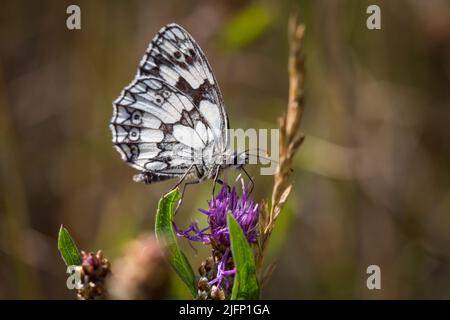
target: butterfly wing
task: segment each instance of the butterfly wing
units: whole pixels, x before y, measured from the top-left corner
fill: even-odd
[[[214,136],[210,128],[205,125],[205,121],[190,100],[180,91],[158,78],[150,77],[139,77],[128,86],[114,103],[114,114],[110,125],[113,135],[113,143],[121,154],[123,159],[132,166],[142,171],[147,171],[176,176],[184,173],[197,159],[195,158],[214,145]]]
[[[114,112],[110,127],[112,131],[114,144],[124,160],[132,166],[146,173],[152,182],[183,175],[195,163],[205,165],[205,159],[212,159],[214,154],[224,150],[228,140],[226,131],[228,123],[221,95],[210,67],[203,53],[190,35],[179,26],[171,24],[163,28],[152,41],[142,61],[135,79],[122,93],[114,103]]]
[[[189,33],[176,24],[169,24],[161,29],[151,42],[140,64],[138,72],[138,76],[153,76],[161,79],[179,90],[187,96],[198,109],[208,123],[213,132],[217,137],[215,142],[219,144],[219,149],[224,150],[228,142],[227,128],[228,130],[228,119],[224,107],[223,99],[216,79],[204,53]]]

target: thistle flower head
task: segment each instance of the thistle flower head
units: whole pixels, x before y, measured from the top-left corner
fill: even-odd
[[[230,237],[227,222],[227,214],[231,213],[239,224],[245,235],[249,243],[256,243],[258,239],[258,229],[259,209],[258,204],[254,202],[251,198],[247,188],[242,183],[242,194],[239,196],[235,186],[230,190],[227,184],[224,184],[219,194],[212,199],[208,204],[208,209],[198,209],[207,216],[208,227],[201,229],[195,220],[186,230],[180,229],[174,224],[178,236],[184,237],[192,241],[201,242],[212,245],[213,253],[209,259],[209,263],[199,269],[201,277],[199,283],[199,299],[206,299],[223,300],[225,297],[225,292],[230,292],[232,284],[233,278],[236,272],[232,258],[230,246]]]
[[[242,195],[239,196],[234,185],[230,191],[227,184],[224,184],[218,195],[208,202],[208,209],[197,209],[206,215],[208,224],[206,228],[200,229],[196,220],[191,224],[188,229],[184,230],[179,229],[175,226],[178,236],[186,237],[188,240],[212,244],[213,248],[223,253],[230,247],[230,243],[229,230],[227,224],[227,214],[231,213],[239,224],[250,243],[256,243],[258,235],[258,228],[259,208],[257,203],[252,200],[248,191],[243,185],[242,190]]]
[[[227,215],[230,211],[241,227],[249,242],[252,243],[256,243],[258,230],[257,226],[259,214],[258,205],[253,202],[247,190],[243,188],[241,197],[238,196],[235,185],[230,192],[225,184],[216,198],[209,202],[209,208],[206,210],[200,209],[200,211],[207,215],[211,234],[209,238],[212,245],[218,249],[228,248],[230,244],[229,232],[227,224]]]

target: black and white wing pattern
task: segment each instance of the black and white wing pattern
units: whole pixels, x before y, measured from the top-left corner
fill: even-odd
[[[174,23],[162,28],[150,44],[140,64],[136,77],[123,91],[113,104],[114,111],[110,126],[114,145],[121,154],[122,159],[145,174],[145,182],[150,183],[184,175],[196,162],[203,172],[209,171],[213,164],[215,155],[222,153],[227,148],[228,140],[227,132],[228,122],[221,94],[214,76],[203,52],[190,35],[182,28]]]

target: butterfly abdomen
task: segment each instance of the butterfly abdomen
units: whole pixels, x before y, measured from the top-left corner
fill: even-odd
[[[167,175],[162,175],[154,174],[150,172],[144,172],[133,176],[133,180],[136,182],[139,182],[147,184],[150,184],[159,182],[171,179],[173,178],[173,176]]]

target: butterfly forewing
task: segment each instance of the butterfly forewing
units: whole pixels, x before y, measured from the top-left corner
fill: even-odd
[[[218,86],[207,60],[200,48],[186,31],[177,25],[172,24],[162,28],[152,41],[141,63],[135,78],[114,103],[114,112],[111,124],[114,144],[121,154],[124,161],[144,172],[154,175],[153,181],[184,175],[194,162],[205,166],[212,165],[214,155],[223,152],[227,146],[227,118]],[[200,168],[205,172],[211,168]]]
[[[224,139],[223,143],[227,143],[227,137],[226,130],[228,125],[222,97],[218,85],[211,68],[202,50],[188,32],[176,24],[170,24],[162,28],[150,44],[141,62],[138,72],[139,75],[150,75],[158,77],[164,80],[178,89],[191,99],[195,106],[199,107],[202,102],[209,102],[208,108],[211,113],[211,120],[213,120],[213,115],[220,119],[220,123],[210,124],[216,131],[217,135]]]

